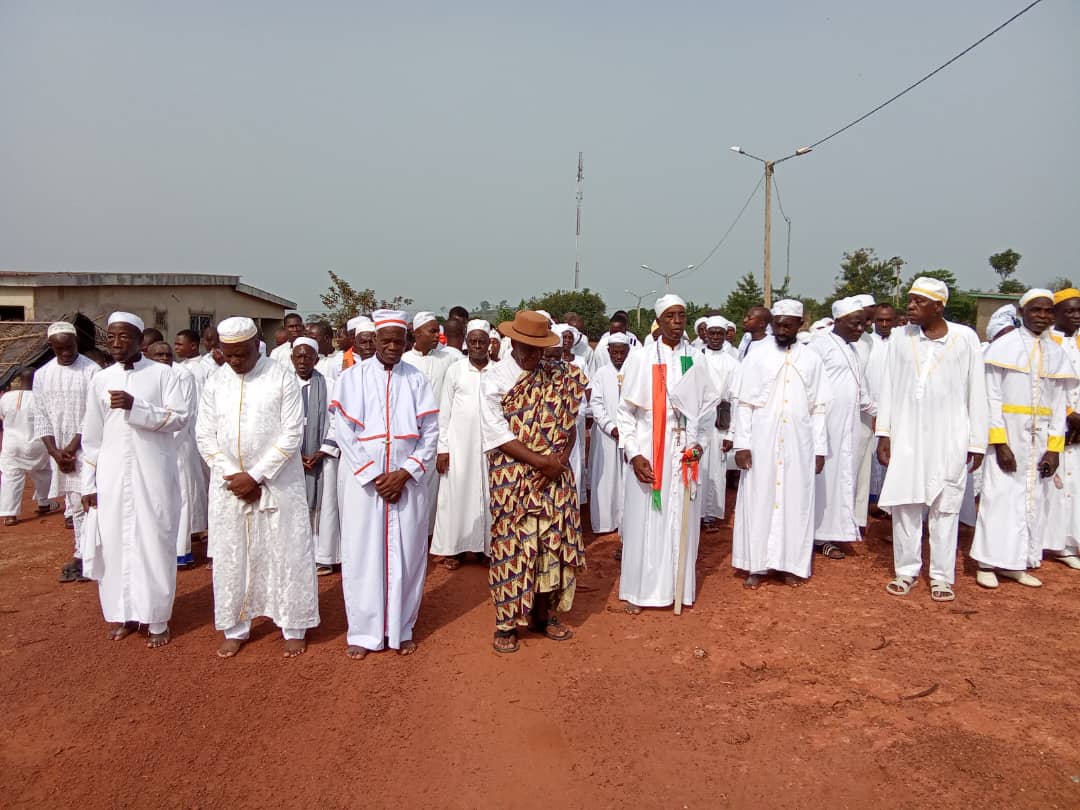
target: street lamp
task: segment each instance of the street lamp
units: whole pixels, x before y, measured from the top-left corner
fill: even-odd
[[[762,163],[765,168],[765,212],[764,235],[764,261],[763,280],[764,304],[766,308],[771,307],[772,290],[771,285],[771,189],[773,172],[776,165],[792,158],[807,154],[812,151],[812,147],[800,147],[788,156],[772,161],[761,158],[748,152],[736,145],[730,147],[730,150]]]
[[[664,279],[666,292],[670,292],[670,280],[690,270],[694,269],[695,265],[688,265],[682,269],[673,273],[662,273],[654,269],[647,265],[643,264],[640,267]]]
[[[636,315],[637,327],[640,331],[640,313],[642,300],[648,296],[654,295],[657,291],[653,290],[641,294],[635,293],[627,289],[628,290],[623,290],[630,296],[636,299],[636,304],[635,309]]]

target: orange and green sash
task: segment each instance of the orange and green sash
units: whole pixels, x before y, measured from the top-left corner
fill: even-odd
[[[667,387],[666,364],[658,363],[652,367],[652,461],[653,473],[652,508],[656,511],[662,511],[662,493],[666,437]],[[686,373],[693,364],[693,356],[683,355],[679,358],[682,375]]]

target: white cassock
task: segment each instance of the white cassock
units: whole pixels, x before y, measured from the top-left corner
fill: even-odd
[[[346,370],[340,375],[331,409],[335,415],[335,434],[341,453],[339,472],[339,496],[349,506],[341,512],[342,554],[342,580],[348,624],[347,644],[380,651],[388,638],[390,647],[399,650],[403,642],[410,641],[420,606],[427,563],[429,477],[434,476],[438,434],[438,409],[430,383],[422,371],[404,361],[387,371],[377,355]],[[403,469],[411,475],[396,503],[388,503],[377,494],[374,483],[377,476]]]
[[[315,559],[317,564],[331,566],[341,564],[341,525],[339,491],[339,466],[340,454],[336,439],[335,426],[336,420],[331,416],[328,421],[327,430],[322,449],[326,454],[322,462],[322,497],[317,524],[318,532],[315,538]],[[335,400],[337,380],[342,372],[339,357],[333,379],[328,377],[326,383],[328,404]]]
[[[989,444],[1007,444],[1016,458],[1016,473],[1002,471],[993,452],[984,461],[983,495],[970,554],[973,559],[985,566],[1016,571],[1040,566],[1045,542],[1052,551],[1064,549],[1064,538],[1053,521],[1054,508],[1063,496],[1052,478],[1041,477],[1039,466],[1045,452],[1064,450],[1067,400],[1077,381],[1073,367],[1060,347],[1045,333],[1038,337],[1022,326],[993,341],[985,354],[985,373],[989,412]]]
[[[51,459],[41,441],[33,439],[34,427],[33,404],[34,395],[32,390],[11,390],[0,396],[0,420],[3,424],[3,445],[0,451],[0,517],[16,517],[19,513],[27,476],[33,483],[35,492],[34,497],[39,507],[48,506],[51,480]]]
[[[623,372],[610,363],[594,367],[590,405],[593,421],[589,457],[590,493],[589,504],[591,528],[596,535],[618,531],[622,520],[625,486],[626,462],[618,441],[612,434],[617,428],[617,412],[621,399]],[[579,437],[578,442],[582,442],[585,437]]]
[[[581,370],[585,383],[585,392],[577,414],[576,429],[576,439],[569,458],[569,463],[574,475],[578,496],[579,508],[588,502],[587,481],[588,472],[585,464],[586,460],[587,418],[590,414],[589,401],[592,389],[586,366],[580,358],[575,356],[571,362]]]
[[[315,368],[326,379],[327,383],[328,395],[331,388],[331,383],[341,372],[342,352],[335,352],[328,355],[319,355]]]
[[[732,567],[757,575],[773,570],[809,578],[814,536],[816,455],[828,456],[825,414],[830,394],[826,374],[820,356],[806,346],[797,343],[785,351],[771,337],[755,344],[751,359],[741,364],[734,395],[733,450],[751,450],[751,469],[741,471],[734,521]]]
[[[269,357],[289,371],[294,371],[294,367],[292,363],[292,341],[286,341],[272,350]]]
[[[299,631],[319,625],[318,598],[313,547],[302,462],[299,453],[303,428],[303,406],[295,372],[260,354],[253,370],[239,375],[227,366],[208,381],[200,403],[196,432],[199,451],[209,467],[209,542],[212,546],[215,628],[226,631],[264,615],[284,630]],[[224,476],[244,471],[262,486],[259,500],[249,504],[229,492]]]
[[[98,537],[83,540],[101,544],[92,556],[100,555],[102,566],[98,593],[106,622],[137,622],[156,626],[150,632],[163,632],[162,624],[170,620],[176,588],[176,542],[182,495],[176,481],[178,465],[176,433],[184,428],[190,416],[178,375],[169,366],[140,357],[129,371],[120,362],[98,372],[90,384],[83,429],[83,494],[97,493]],[[133,397],[131,410],[110,408],[110,391],[124,391]]]
[[[1044,549],[1057,550],[1062,554],[1072,556],[1080,554],[1080,444],[1066,444],[1060,458],[1058,476],[1063,483],[1062,498],[1057,511],[1057,527],[1047,534]],[[1066,335],[1055,328],[1050,330],[1050,338],[1061,347],[1072,365],[1074,373],[1080,378],[1080,331],[1072,336]],[[1068,394],[1067,414],[1080,410],[1080,385],[1071,387]]]
[[[856,521],[861,528],[867,525],[873,457],[876,453],[876,443],[873,439],[874,433],[873,413],[864,410],[860,414],[860,418],[856,426],[856,441],[854,445],[854,451],[858,460],[855,497],[854,497]],[[872,353],[879,339],[873,334],[864,332],[857,341],[853,344],[860,363],[860,369],[865,378]]]
[[[39,440],[45,436],[53,436],[59,449],[68,445],[82,430],[87,397],[91,378],[102,369],[84,355],[78,355],[70,366],[61,366],[54,357],[36,372],[33,385],[34,399],[34,439]],[[80,532],[84,515],[81,504],[82,470],[82,451],[77,454],[74,471],[70,473],[61,472],[55,461],[50,458],[52,475],[49,498],[65,497],[65,516],[73,518],[75,538],[75,557],[79,556]]]
[[[929,339],[917,324],[893,330],[886,350],[885,371],[878,407],[876,436],[890,438],[891,458],[879,498],[879,506],[890,507],[893,519],[894,570],[898,576],[918,577],[920,571],[924,512],[929,509],[931,559],[930,578],[953,584],[954,580],[958,516],[966,484],[968,452],[984,454],[987,440],[987,403],[982,351],[973,329],[946,321],[947,333],[940,339]]]
[[[610,355],[607,349],[611,332],[605,332],[599,339],[596,347],[593,352],[589,368],[590,374],[595,372],[599,368],[606,365],[611,365]],[[641,343],[634,334],[630,332],[625,333],[629,347],[629,353],[631,354],[641,347]]]
[[[575,357],[581,360],[583,364],[580,366],[588,375],[588,371],[592,366],[594,355],[594,349],[589,345],[588,338],[583,334],[579,334],[577,342],[572,346],[571,350]]]
[[[821,542],[856,542],[862,539],[857,515],[858,507],[856,502],[857,480],[862,463],[860,452],[861,431],[864,413],[872,418],[876,410],[870,396],[854,344],[847,342],[832,331],[817,333],[807,346],[821,357],[830,393],[829,402],[826,409],[827,454],[823,471],[816,477],[814,540]]]
[[[191,553],[191,536],[207,531],[208,489],[205,466],[199,452],[195,437],[199,397],[198,385],[195,377],[186,366],[177,364],[172,366],[185,402],[188,418],[184,426],[175,433],[181,502],[176,541],[176,557],[184,557]]]
[[[482,370],[467,360],[455,364],[446,372],[438,418],[438,454],[449,454],[449,468],[439,487],[435,526],[430,551],[433,555],[452,556],[465,552],[489,553],[491,523],[487,455],[483,452],[480,416],[480,385],[482,377],[493,367],[490,361]]]
[[[703,426],[714,418],[719,396],[700,358],[693,355],[689,342],[684,339],[674,349],[661,340],[628,357],[624,365],[624,382],[616,419],[622,447],[631,461],[640,454],[652,464],[655,475],[660,475],[660,510],[655,509],[653,485],[640,482],[630,468],[626,472],[624,513],[621,527],[623,543],[620,599],[642,607],[661,607],[674,604],[680,541],[685,532],[686,562],[683,584],[683,605],[692,605],[696,596],[696,562],[703,500],[699,490],[690,502],[688,522],[683,526],[684,499],[690,497],[682,481],[681,459],[685,449],[702,442]],[[662,368],[666,385],[664,442],[657,459],[653,453],[653,377],[656,364]],[[684,359],[694,364],[683,372]]]
[[[723,441],[730,438],[730,430],[722,431],[716,427],[715,418],[703,427],[703,443],[704,454],[701,464],[701,485],[704,492],[704,502],[702,512],[704,518],[724,518],[726,509],[727,469],[727,454],[723,449]],[[722,349],[713,352],[706,346],[700,353],[712,376],[713,386],[719,394],[721,402],[730,402],[739,363]]]
[[[879,400],[885,372],[886,351],[891,337],[884,338],[874,333],[874,344],[865,369],[865,378],[871,401],[876,405]],[[880,492],[884,479],[885,469],[876,459],[876,440],[872,438],[869,443],[871,460],[871,473],[869,494],[876,499]]]
[[[459,352],[439,344],[425,355],[414,349],[403,353],[402,360],[412,365],[423,372],[431,387],[436,406],[440,403],[446,374],[449,368],[465,357]],[[428,535],[433,534],[441,475],[433,474],[425,480],[430,490],[427,502],[429,511],[428,526]]]

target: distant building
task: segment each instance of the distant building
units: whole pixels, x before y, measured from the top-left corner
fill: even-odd
[[[196,274],[108,273],[76,273],[0,271],[0,321],[33,321],[44,322],[72,318],[79,312],[102,327],[110,313],[119,310],[132,312],[171,338],[180,329],[193,329],[198,331],[227,317],[241,315],[253,318],[269,344],[275,330],[282,325],[284,314],[297,306],[294,302],[241,282],[239,276]]]
[[[1017,304],[1021,296],[1008,294],[984,292],[971,292],[967,294],[976,299],[977,307],[975,328],[980,338],[985,340],[986,328],[990,318],[997,309],[1008,303]]]

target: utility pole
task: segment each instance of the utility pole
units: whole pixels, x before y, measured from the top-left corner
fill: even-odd
[[[636,304],[635,308],[636,316],[636,327],[640,332],[640,320],[641,302],[646,297],[655,294],[656,290],[649,291],[641,294],[635,293],[627,289],[625,292],[631,297],[636,299]]]
[[[581,218],[582,210],[583,192],[582,188],[583,182],[583,152],[579,152],[577,178],[577,186],[576,199],[577,203],[576,216],[576,252],[574,272],[574,288],[575,292],[579,289],[580,273]]]
[[[774,162],[768,161],[765,165],[765,203],[764,226],[764,258],[763,281],[764,306],[768,309],[772,306],[771,271],[771,190]]]

